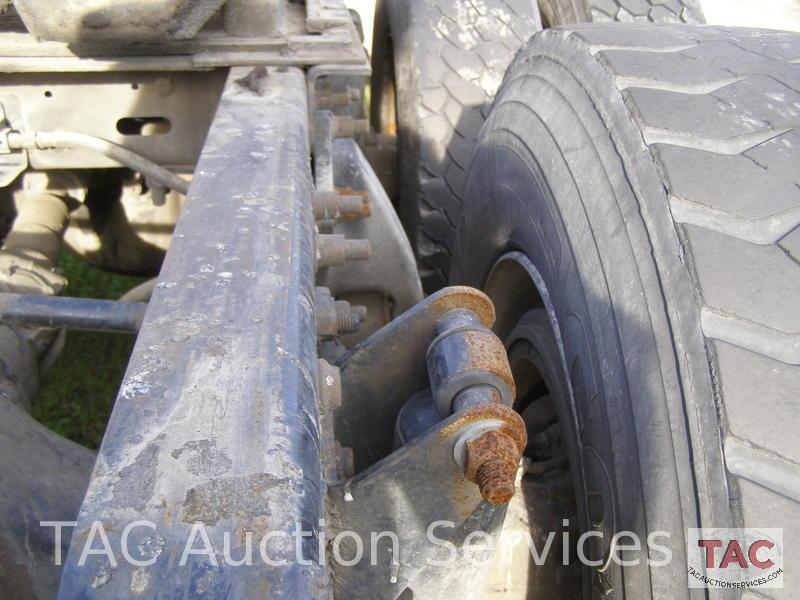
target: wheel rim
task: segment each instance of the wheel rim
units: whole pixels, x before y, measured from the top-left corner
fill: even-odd
[[[497,314],[495,331],[505,342],[518,392],[514,407],[523,417],[528,428],[529,444],[525,452],[523,477],[517,506],[510,507],[509,514],[513,526],[515,514],[521,510],[525,513],[535,547],[540,550],[547,541],[540,534],[557,533],[548,560],[541,566],[528,566],[527,573],[509,572],[507,568],[520,569],[519,561],[508,561],[504,576],[518,585],[508,586],[505,598],[576,598],[588,595],[590,578],[576,559],[575,542],[579,532],[592,527],[582,515],[590,514],[590,504],[583,493],[576,415],[559,328],[546,286],[534,264],[522,252],[510,252],[499,258],[487,277],[484,290],[495,303]],[[563,560],[563,545],[556,546],[565,531],[570,531],[567,565]],[[587,554],[592,557],[605,554],[606,549],[592,546],[593,537],[587,544]],[[523,592],[519,585],[521,576],[527,579],[527,589]]]

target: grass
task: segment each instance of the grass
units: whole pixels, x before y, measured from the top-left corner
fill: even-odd
[[[40,387],[33,409],[33,416],[49,428],[69,439],[93,449],[98,448],[131,352],[135,337],[128,335],[72,331],[68,333],[64,350]],[[70,283],[63,295],[76,297],[116,299],[129,289],[141,282],[142,278],[112,274],[89,265],[80,259],[64,253],[58,261]]]

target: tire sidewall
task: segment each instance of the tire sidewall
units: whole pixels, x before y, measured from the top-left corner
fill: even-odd
[[[647,521],[658,522],[669,534],[673,563],[659,572],[647,565],[647,550],[642,550],[639,565],[622,567],[613,563],[593,570],[591,585],[602,597],[651,597],[662,583],[685,577],[684,523],[676,471],[691,467],[676,464],[664,397],[673,392],[659,377],[664,353],[672,350],[671,342],[658,335],[649,322],[653,297],[660,293],[642,273],[638,254],[647,252],[645,226],[626,210],[626,201],[636,200],[620,165],[611,164],[592,151],[584,151],[605,127],[579,90],[586,82],[574,85],[575,90],[542,90],[543,73],[536,74],[518,58],[501,90],[473,155],[459,228],[452,282],[485,288],[493,264],[509,252],[517,252],[528,258],[540,276],[538,298],[530,299],[533,307],[547,297],[553,326],[563,348],[562,367],[570,389],[570,407],[580,465],[572,465],[577,489],[587,492],[578,501],[581,530],[602,532],[605,554],[610,553],[609,538],[622,531],[635,532],[643,546],[653,529]],[[536,109],[571,127],[554,133],[549,122]],[[557,115],[571,109],[582,115]],[[531,95],[534,89],[541,95],[535,101]],[[557,68],[547,65],[555,78]],[[673,504],[672,515],[665,512]]]

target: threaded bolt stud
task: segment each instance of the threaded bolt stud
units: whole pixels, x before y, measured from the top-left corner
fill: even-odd
[[[366,307],[362,306],[352,306],[345,301],[337,301],[336,306],[338,330],[339,334],[348,334],[355,333],[366,316]]]
[[[345,239],[344,255],[346,260],[365,260],[369,258],[371,254],[371,246],[369,240],[363,239]]]
[[[501,460],[485,462],[477,471],[476,475],[477,479],[477,483],[482,497],[489,503],[495,505],[508,503],[515,493],[515,474],[514,470],[509,469],[506,462]]]

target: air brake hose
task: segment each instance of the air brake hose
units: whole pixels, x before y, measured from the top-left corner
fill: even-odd
[[[141,173],[152,180],[185,195],[190,187],[188,182],[165,168],[119,145],[98,137],[65,131],[27,133],[8,132],[7,142],[10,149],[43,150],[65,148],[78,148],[91,150],[104,155],[133,170]]]

